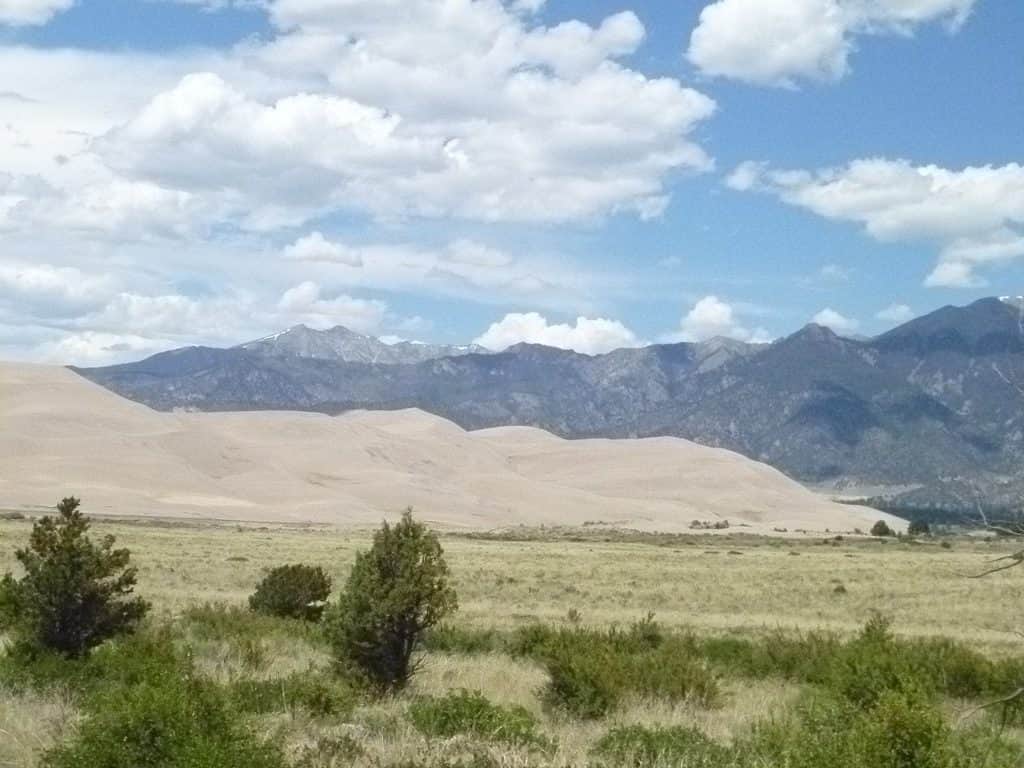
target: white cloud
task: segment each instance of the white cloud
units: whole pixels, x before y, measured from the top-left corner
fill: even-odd
[[[647,76],[632,62],[647,34],[636,14],[627,11],[590,22],[547,23],[539,0],[193,0],[211,9],[246,5],[267,14],[271,30],[224,50],[189,47],[172,53],[0,45],[0,236],[1,240],[0,323],[35,323],[113,356],[107,337],[130,327],[154,344],[235,341],[298,320],[279,306],[282,293],[309,281],[322,291],[296,313],[338,322],[352,315],[367,328],[383,313],[382,329],[400,334],[403,320],[358,293],[363,288],[589,314],[600,297],[630,290],[630,274],[608,274],[522,240],[511,226],[487,230],[486,223],[585,222],[616,215],[646,218],[662,215],[680,173],[706,171],[714,165],[694,136],[715,110],[714,101],[672,77]],[[10,272],[26,265],[79,271],[82,282],[109,274],[95,296],[75,298],[72,289],[15,287]],[[70,0],[0,0],[0,25],[31,5],[38,18],[72,4]],[[390,232],[393,244],[362,244],[371,228]],[[60,341],[42,332],[24,343],[27,350]],[[487,244],[492,231],[516,248]],[[337,243],[327,228],[337,226],[349,233]]]
[[[287,316],[298,322],[318,328],[327,328],[339,325],[361,332],[371,332],[380,327],[388,307],[381,301],[359,299],[343,294],[328,298],[323,298],[321,287],[312,281],[306,281],[287,290],[278,302],[278,309]]]
[[[699,300],[682,319],[679,330],[664,337],[665,342],[701,342],[717,337],[724,337],[752,343],[767,343],[771,338],[766,330],[759,328],[752,330],[744,326],[740,321],[734,306],[720,299],[716,296],[710,295]]]
[[[36,26],[45,24],[57,14],[67,10],[74,5],[75,0],[0,0],[0,25],[4,24],[12,26]]]
[[[637,16],[625,11],[592,26],[575,20],[547,27],[492,0],[444,3],[435,0],[371,1],[276,0],[267,7],[281,34],[269,43],[248,43],[237,49],[238,62],[265,78],[306,83],[304,90],[271,97],[244,88],[238,76],[215,71],[193,74],[153,98],[139,113],[91,145],[117,172],[166,187],[208,194],[217,190],[250,211],[237,222],[251,228],[296,224],[321,214],[341,210],[361,212],[383,219],[406,216],[451,217],[488,221],[574,221],[625,212],[647,218],[659,216],[667,204],[666,178],[679,170],[709,170],[712,160],[687,136],[716,110],[713,100],[669,78],[648,78],[617,61],[636,50],[645,35]]]
[[[84,274],[81,270],[70,267],[58,267],[47,264],[27,264],[5,263],[0,260],[0,311],[7,307],[11,315],[18,313],[25,315],[47,316],[53,318],[71,317],[102,306],[115,292],[113,281],[107,277]]]
[[[173,343],[165,340],[161,341],[130,334],[122,334],[85,331],[78,333],[73,333],[41,344],[35,349],[32,358],[40,361],[62,365],[96,366],[113,364],[127,360],[135,360],[172,348]]]
[[[759,85],[792,87],[800,80],[827,82],[840,80],[850,69],[849,60],[858,36],[870,34],[911,34],[917,26],[942,20],[952,32],[958,29],[968,18],[976,0],[716,0],[703,9],[697,26],[692,33],[687,56],[706,75],[727,77]]]
[[[859,323],[856,319],[849,318],[830,308],[826,308],[819,312],[812,318],[812,322],[825,327],[829,328],[838,334],[843,335],[854,333],[859,327]]]
[[[881,310],[876,314],[876,318],[880,320],[896,324],[902,324],[914,318],[914,311],[906,304],[895,303]]]
[[[940,263],[926,281],[931,286],[973,286],[981,282],[974,272],[975,268],[1004,263],[1024,256],[1024,166],[1013,162],[1003,166],[980,166],[953,170],[933,165],[915,166],[908,161],[877,158],[856,160],[844,167],[815,171],[779,171],[755,164],[742,165],[742,184],[732,183],[733,188],[762,190],[776,195],[784,201],[830,219],[860,223],[874,239],[889,242],[918,241],[934,242],[940,249]]]
[[[618,321],[601,318],[578,317],[575,324],[552,324],[539,313],[508,313],[503,319],[492,324],[474,343],[495,351],[500,351],[519,343],[531,343],[571,350],[588,355],[603,354],[620,348],[641,346],[641,342],[633,332]]]
[[[287,259],[302,261],[318,261],[335,263],[357,268],[363,266],[363,261],[358,252],[339,244],[330,242],[317,230],[298,240],[284,249],[283,256]]]

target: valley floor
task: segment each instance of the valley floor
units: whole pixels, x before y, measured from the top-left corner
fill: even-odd
[[[1019,608],[1024,591],[1024,568],[973,580],[989,559],[1011,551],[1006,543],[957,538],[945,549],[936,539],[917,544],[892,540],[770,539],[735,536],[667,536],[582,531],[524,531],[515,537],[445,536],[441,539],[455,578],[461,608],[450,623],[466,631],[503,633],[536,622],[568,626],[626,626],[652,612],[666,631],[711,636],[764,637],[776,631],[830,630],[850,637],[878,610],[892,619],[894,631],[901,636],[952,638],[994,659],[1020,655]],[[523,750],[490,748],[502,765],[585,765],[597,740],[616,724],[691,725],[724,744],[747,733],[756,722],[786,711],[801,695],[802,684],[778,677],[723,676],[721,702],[713,708],[658,699],[629,701],[601,721],[578,721],[544,708],[539,694],[547,675],[536,662],[491,649],[471,654],[435,649],[428,652],[412,689],[398,698],[362,704],[345,718],[324,718],[294,710],[263,714],[260,729],[287,743],[292,754],[306,754],[312,766],[440,761],[466,753],[466,740],[429,740],[411,726],[405,712],[415,697],[463,689],[480,691],[494,703],[521,705],[538,718],[545,734],[558,743],[556,752],[539,757]],[[94,534],[114,533],[140,569],[138,592],[154,603],[156,621],[166,620],[192,643],[198,668],[226,684],[243,679],[268,680],[327,666],[327,652],[314,642],[274,631],[247,642],[207,629],[194,610],[207,604],[241,607],[268,566],[293,562],[324,566],[340,587],[357,551],[369,546],[369,532],[340,532],[323,528],[111,522],[95,521]],[[7,690],[0,687],[0,767],[34,768],[43,749],[75,728],[75,705],[65,694]],[[28,521],[0,521],[0,573],[14,567],[13,550],[28,538]],[[975,704],[948,698],[945,705],[952,723],[974,709]],[[352,754],[313,755],[327,740]]]

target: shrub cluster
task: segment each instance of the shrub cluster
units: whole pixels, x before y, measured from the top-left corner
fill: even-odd
[[[358,691],[341,678],[309,672],[296,673],[282,679],[244,679],[235,681],[228,687],[228,696],[237,711],[249,714],[266,714],[277,712],[293,713],[300,710],[317,717],[345,717],[351,714],[360,697]]]
[[[450,738],[457,735],[471,735],[484,740],[522,746],[549,747],[549,742],[539,733],[536,718],[527,710],[519,706],[505,707],[491,703],[481,693],[462,690],[441,698],[419,697],[410,705],[409,716],[412,723],[424,735],[435,738]]]
[[[889,691],[868,708],[862,708],[827,689],[820,689],[805,697],[791,716],[769,721],[727,746],[712,742],[701,734],[683,727],[657,728],[634,726],[610,730],[594,747],[593,754],[599,764],[640,768],[683,766],[698,768],[764,768],[769,765],[790,768],[984,768],[1008,768],[1019,765],[1024,753],[1020,744],[985,726],[955,733],[946,723],[939,707],[926,695],[916,690]]]
[[[665,698],[674,701],[690,700],[705,706],[715,705],[719,696],[718,678],[703,661],[695,657],[690,647],[674,638],[667,638],[649,615],[626,630],[552,629],[540,626],[524,628],[513,641],[513,652],[534,657],[543,663],[550,677],[543,695],[547,703],[582,718],[597,718],[605,715],[628,696]]]
[[[238,768],[284,768],[283,757],[275,747],[257,738],[240,722],[215,685],[186,672],[147,680],[134,686],[114,687],[97,696],[87,707],[88,715],[72,740],[44,754],[43,765],[49,768]]]
[[[878,520],[872,527],[870,531],[872,536],[881,537],[891,537],[896,535],[892,528],[883,520]]]
[[[249,605],[252,611],[277,617],[299,619],[315,622],[319,622],[332,586],[331,579],[322,568],[297,564],[276,567],[270,571],[258,585],[256,591],[249,599]]]
[[[614,728],[599,740],[592,751],[598,763],[619,766],[686,766],[690,768],[716,768],[727,764],[728,750],[712,741],[703,734],[691,728],[681,726],[667,727],[647,727],[635,725]]]

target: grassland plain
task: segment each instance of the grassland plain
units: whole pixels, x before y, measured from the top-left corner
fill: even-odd
[[[640,535],[600,530],[521,530],[492,535],[442,536],[461,604],[453,623],[467,629],[504,631],[536,622],[599,627],[625,626],[652,611],[665,629],[689,631],[702,636],[757,636],[779,631],[829,630],[845,635],[854,633],[877,610],[893,618],[895,631],[903,636],[952,638],[996,658],[1020,653],[1019,608],[1024,591],[1024,573],[1012,570],[980,580],[967,579],[992,558],[1012,551],[1008,543],[956,537],[947,549],[934,540],[918,544],[888,540],[765,539],[734,534],[679,536]],[[713,709],[658,699],[630,699],[602,721],[578,721],[544,708],[540,694],[547,673],[535,662],[493,651],[472,655],[430,652],[411,689],[395,699],[361,704],[344,717],[321,717],[294,706],[259,715],[261,732],[273,734],[303,766],[379,765],[456,759],[481,747],[466,737],[431,740],[416,730],[405,714],[415,697],[465,689],[482,692],[492,703],[521,706],[535,715],[557,749],[540,757],[520,747],[487,745],[502,765],[586,765],[597,741],[615,725],[688,725],[723,743],[740,736],[764,718],[783,713],[801,694],[800,684],[782,679],[723,678],[721,703]],[[268,567],[293,561],[323,566],[341,584],[358,550],[368,547],[372,532],[313,528],[96,520],[94,534],[113,534],[131,553],[140,570],[138,591],[154,603],[154,623],[168,620],[189,643],[198,669],[221,683],[279,679],[328,665],[325,648],[308,638],[270,628],[249,639],[211,631],[189,611],[205,604],[241,607]],[[42,751],[75,728],[76,709],[65,693],[0,690],[0,766],[34,767]],[[14,568],[13,551],[28,539],[29,521],[0,521],[0,572]],[[953,721],[974,706],[951,699],[946,704]]]

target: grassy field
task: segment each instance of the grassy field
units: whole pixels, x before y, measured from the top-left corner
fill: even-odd
[[[828,630],[852,635],[877,610],[891,617],[900,636],[953,638],[996,659],[1020,652],[1019,608],[1024,590],[1024,569],[971,580],[989,559],[1011,551],[1006,543],[957,538],[946,549],[935,539],[919,544],[889,540],[756,539],[739,536],[639,536],[585,531],[525,531],[500,537],[442,536],[461,606],[451,623],[466,629],[506,631],[539,621],[556,625],[625,626],[652,611],[665,629],[709,636],[755,637],[782,631]],[[429,652],[411,690],[394,699],[362,703],[344,718],[322,718],[295,709],[260,715],[259,731],[274,735],[304,767],[359,764],[378,766],[453,759],[475,749],[470,739],[428,739],[411,725],[405,711],[416,696],[466,689],[480,692],[497,704],[520,705],[536,716],[557,749],[540,757],[524,749],[488,747],[501,765],[583,765],[600,735],[619,724],[689,725],[726,744],[757,722],[782,712],[801,694],[801,684],[781,678],[722,677],[723,697],[713,708],[655,698],[630,700],[603,720],[580,722],[543,706],[539,694],[547,674],[536,662],[494,651],[475,655]],[[324,566],[341,585],[357,550],[368,547],[370,533],[294,527],[264,527],[98,521],[93,532],[114,534],[140,568],[139,592],[154,603],[154,623],[169,621],[190,644],[199,670],[225,684],[246,679],[273,680],[328,665],[326,650],[308,639],[270,630],[248,645],[194,628],[187,610],[203,603],[242,607],[267,567],[294,561]],[[76,706],[67,693],[0,689],[0,766],[34,767],[40,752],[75,728]],[[14,568],[13,550],[27,539],[30,523],[4,520],[0,524],[0,572]],[[974,706],[951,698],[945,705],[953,722]]]

